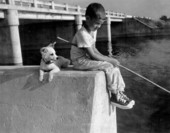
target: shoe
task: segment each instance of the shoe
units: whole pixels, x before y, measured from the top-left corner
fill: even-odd
[[[121,91],[117,92],[117,94],[115,94],[111,93],[111,96],[110,100],[112,105],[117,107],[121,109],[132,109],[135,104],[135,101],[130,99],[131,98],[129,98],[124,94],[122,93],[124,92],[119,92]]]

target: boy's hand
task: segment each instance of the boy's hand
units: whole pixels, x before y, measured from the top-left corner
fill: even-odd
[[[119,67],[120,63],[117,59],[111,58],[109,62],[115,66],[115,67]]]

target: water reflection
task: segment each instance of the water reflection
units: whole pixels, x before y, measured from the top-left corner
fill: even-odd
[[[121,69],[124,78],[126,83],[126,93],[135,99],[136,103],[135,107],[131,110],[123,110],[117,109],[118,133],[166,133],[170,132],[170,95],[166,92],[137,76],[125,70]],[[123,65],[146,77],[151,80],[169,90],[170,90],[170,39],[166,37],[166,38],[161,37],[161,38],[156,37],[154,38],[135,38],[113,39],[114,43],[113,42],[114,53],[121,63]]]

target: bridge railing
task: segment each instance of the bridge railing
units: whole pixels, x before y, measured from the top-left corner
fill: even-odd
[[[125,18],[127,16],[123,13],[121,13],[110,11],[106,11],[106,15],[110,17],[123,18]]]
[[[85,12],[86,8],[83,8],[79,6],[78,5],[74,6],[67,4],[59,4],[55,2],[52,0],[53,1],[49,1],[33,0],[0,0],[0,4],[13,5],[24,7],[33,8],[46,9],[57,10],[67,12],[72,12],[79,13],[83,15],[85,15]],[[127,16],[123,13],[119,13],[111,11],[106,11],[106,15],[109,17],[114,18],[124,18]]]

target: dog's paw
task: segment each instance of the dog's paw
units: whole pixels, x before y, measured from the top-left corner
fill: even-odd
[[[53,79],[54,78],[49,78],[48,80],[50,83]]]
[[[48,81],[51,82],[53,80],[53,76],[51,75],[49,75]]]
[[[39,77],[39,81],[42,82],[43,81],[43,77]]]

